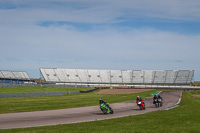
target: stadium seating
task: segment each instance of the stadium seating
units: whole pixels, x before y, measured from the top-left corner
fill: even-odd
[[[12,71],[1,71],[4,76],[5,77],[6,77],[10,79],[15,79],[16,78],[14,74],[13,75]]]
[[[27,73],[26,72],[14,71],[10,71],[0,70],[0,78],[3,79],[16,79],[21,80],[19,79],[26,80],[30,80],[30,79]]]
[[[99,72],[100,78],[101,76],[102,83],[110,83],[111,78],[110,75],[110,71],[108,70],[100,70]]]
[[[26,72],[14,71],[10,71],[0,70],[0,80],[1,86],[4,84],[15,84],[13,85],[24,84],[26,82],[30,82],[30,79],[27,73]]]
[[[166,80],[167,71],[155,71],[154,74],[155,75],[154,78],[153,83],[155,83],[164,84]]]
[[[122,75],[121,70],[113,70],[109,71],[111,72],[110,76],[111,80],[111,83],[122,83]]]
[[[193,79],[194,74],[194,70],[160,70],[156,71],[152,70],[97,70],[77,69],[45,69],[41,68],[40,71],[45,81],[50,82],[55,82],[76,83],[97,83],[102,84],[106,83],[113,84],[190,84]],[[12,76],[11,74],[7,74],[7,75]]]
[[[132,74],[132,80],[133,78],[132,83],[137,83],[135,84],[140,83],[144,83],[144,71],[143,71],[137,70],[139,71],[133,71]]]
[[[177,74],[176,78],[175,83],[187,83],[188,78],[190,74],[190,71],[184,70],[180,70],[182,71],[178,71]]]
[[[81,83],[82,82],[89,82],[89,80],[88,71],[86,70],[81,69],[77,69],[77,73],[79,77]]]
[[[124,81],[121,81],[125,84],[128,83],[126,84],[132,83],[132,71],[130,70],[123,70],[121,71],[122,75],[122,80]]]
[[[90,82],[95,83],[102,83],[101,77],[99,71],[100,70],[88,70],[88,74],[90,81]]]
[[[145,84],[149,84],[153,83],[154,75],[154,71],[150,70],[143,71],[144,73],[144,82]]]
[[[174,84],[175,82],[176,77],[177,73],[177,71],[168,70],[170,71],[166,71],[166,76],[165,83],[170,84]]]
[[[188,79],[187,80],[186,84],[190,84],[193,79],[194,73],[194,71],[189,71]]]
[[[67,75],[66,74],[67,78],[68,76],[69,82],[81,82],[81,81],[78,74],[76,69],[66,69],[65,71]]]
[[[60,82],[65,82],[65,81],[69,82],[69,80],[65,71],[65,69],[55,69],[55,73],[58,78]]]
[[[57,82],[59,82],[59,77],[58,79],[56,72],[55,74],[55,69],[45,69],[46,76],[44,77],[46,77],[48,81]]]

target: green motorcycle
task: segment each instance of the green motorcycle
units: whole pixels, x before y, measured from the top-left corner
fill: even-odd
[[[104,100],[100,98],[99,100],[100,104],[100,108],[103,113],[106,114],[113,114],[114,113],[112,109],[109,105],[109,103],[106,103]]]

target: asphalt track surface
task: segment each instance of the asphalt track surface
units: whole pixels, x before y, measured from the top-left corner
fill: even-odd
[[[157,111],[161,109],[165,109],[173,106],[177,104],[180,100],[182,93],[181,91],[167,91],[165,92],[161,92],[160,94],[163,98],[164,102],[163,106],[159,108],[156,108],[154,104],[153,106],[153,101],[152,97],[146,98],[144,99],[146,106],[146,110],[139,110],[139,108],[136,104],[135,100],[131,101],[116,103],[110,104],[110,107],[112,107],[114,111],[114,114],[112,114],[104,115],[100,110],[99,106],[92,106],[76,108],[62,109],[55,110],[41,111],[30,112],[12,113],[0,114],[0,129],[19,128],[30,127],[41,126],[52,125],[63,124],[76,123],[89,121],[93,121],[107,119],[115,118],[134,115],[142,114],[150,112]]]

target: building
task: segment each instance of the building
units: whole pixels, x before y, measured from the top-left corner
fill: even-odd
[[[0,83],[16,84],[24,84],[24,82],[26,82],[30,81],[30,79],[27,73],[28,72],[18,71],[14,71],[0,70]]]
[[[40,72],[45,81],[51,83],[74,83],[95,84],[128,84],[148,84],[153,85],[151,84],[161,85],[159,84],[166,85],[188,85],[192,82],[194,74],[194,70],[101,70],[81,69],[69,69],[49,68],[42,68],[41,67]]]

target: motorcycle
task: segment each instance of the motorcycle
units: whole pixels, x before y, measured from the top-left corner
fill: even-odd
[[[161,98],[158,98],[158,105],[161,107],[163,104],[163,102]]]
[[[145,103],[143,101],[143,103],[139,101],[137,103],[138,107],[139,105],[140,110],[144,109],[145,111]],[[142,108],[142,103],[144,106],[144,108]]]
[[[113,109],[109,106],[109,103],[101,103],[100,106],[101,111],[105,114],[113,114],[114,113]]]
[[[156,108],[161,107],[163,103],[162,99],[159,98],[154,100],[154,105],[155,103]]]
[[[159,103],[157,98],[156,100],[155,98],[154,103],[157,109],[159,107]]]

